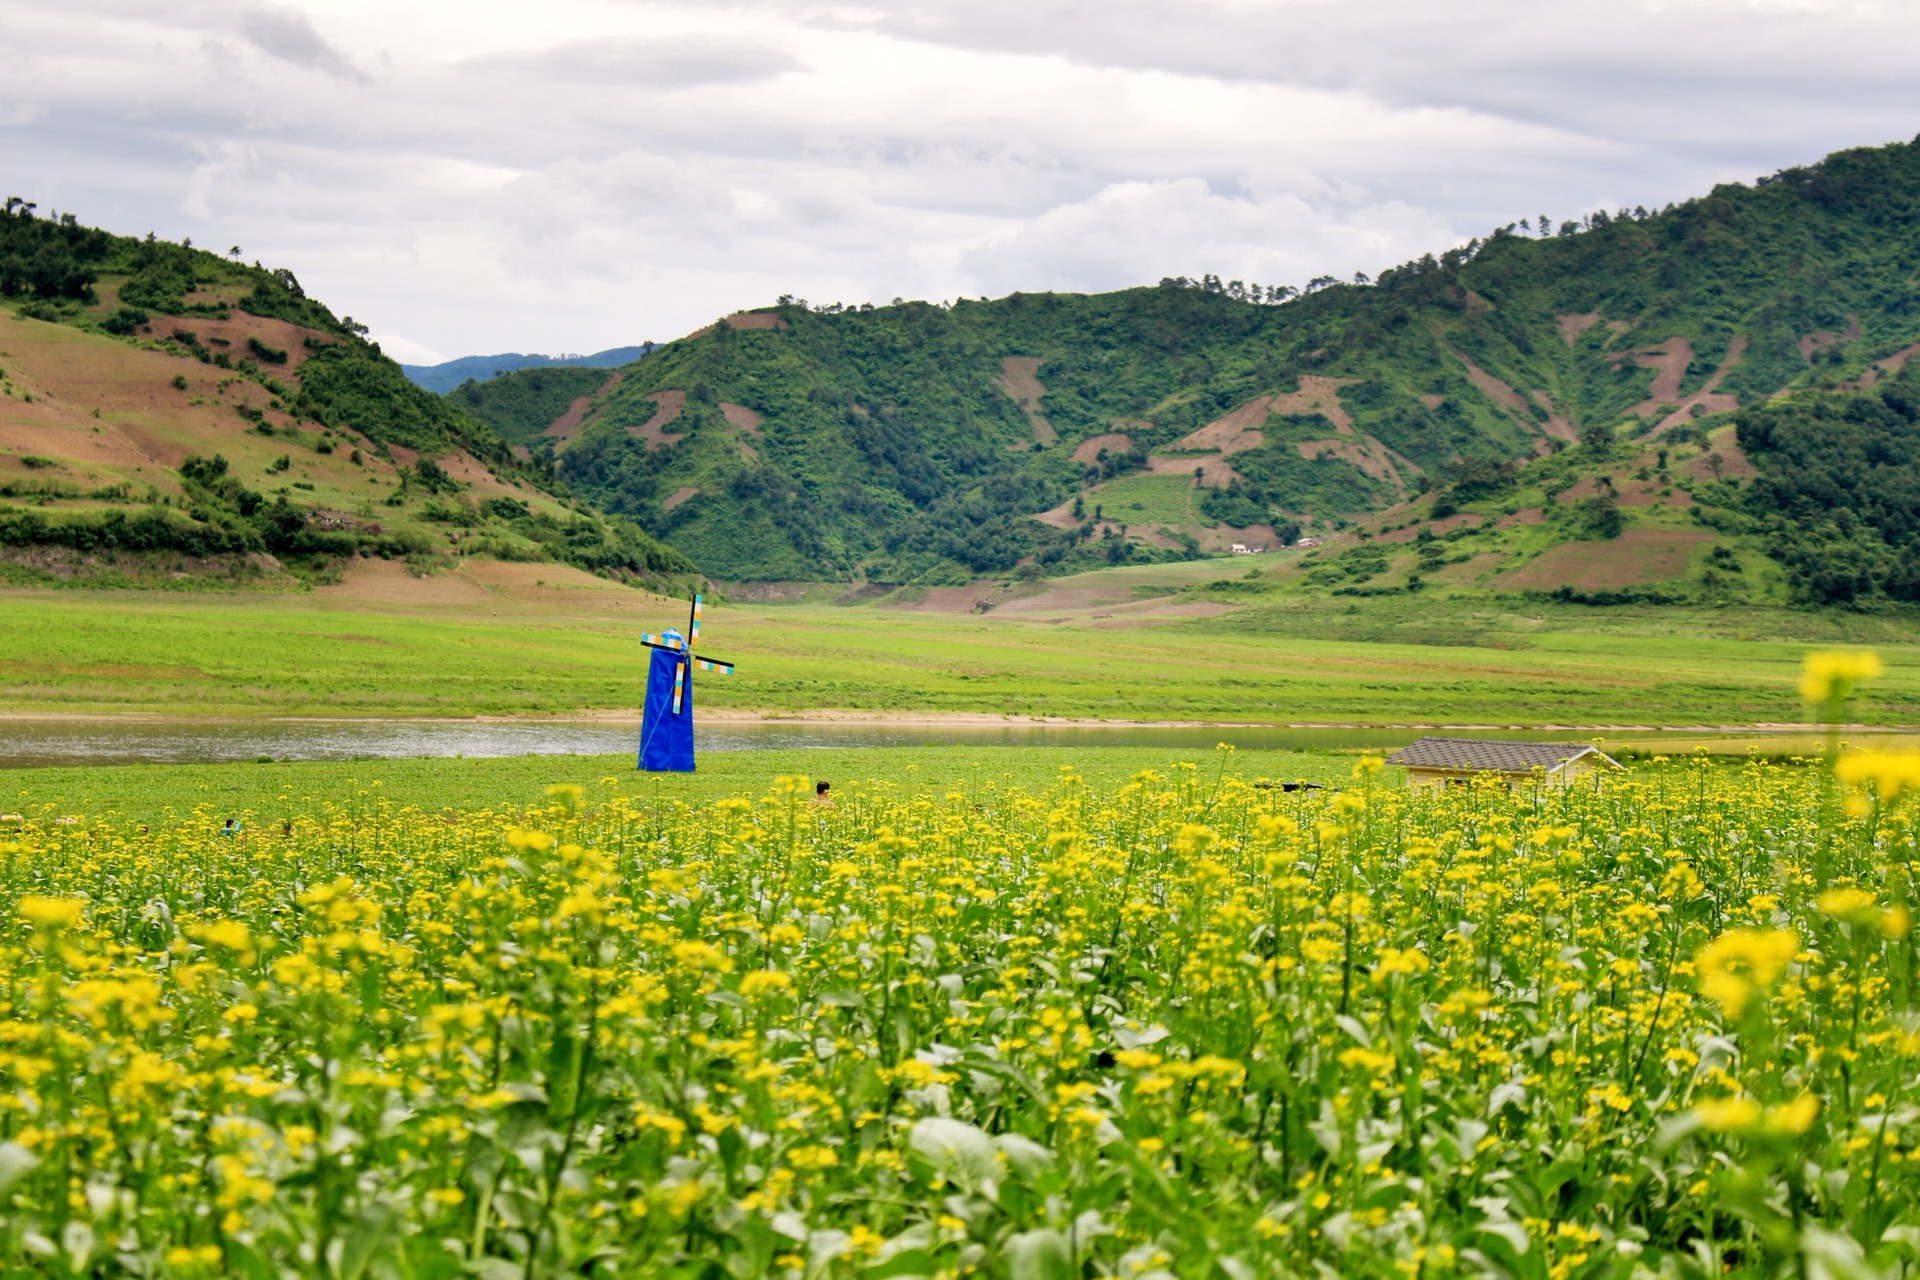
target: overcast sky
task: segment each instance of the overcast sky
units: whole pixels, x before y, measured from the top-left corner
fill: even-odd
[[[677,334],[788,292],[818,303],[1107,289],[1205,271],[1272,285],[1380,269],[1516,219],[1673,201],[1851,146],[1920,134],[1920,4],[1910,0],[881,0],[868,4],[635,0],[311,0],[266,4],[203,0],[0,0],[0,188],[120,232],[180,238],[294,270],[312,294],[364,322],[395,356],[414,362],[507,350],[584,352]]]

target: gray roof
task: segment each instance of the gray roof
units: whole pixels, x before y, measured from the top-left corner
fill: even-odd
[[[1526,773],[1536,768],[1543,768],[1550,772],[1575,759],[1590,754],[1607,765],[1618,767],[1616,762],[1588,744],[1503,741],[1428,736],[1416,741],[1387,759],[1387,763],[1419,768],[1456,769],[1478,772]]]

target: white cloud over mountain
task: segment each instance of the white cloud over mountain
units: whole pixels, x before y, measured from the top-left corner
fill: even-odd
[[[1380,269],[1520,217],[1667,202],[1851,145],[1903,139],[1920,130],[1919,7],[1890,0],[1191,0],[890,0],[884,4],[550,0],[542,5],[190,0],[138,7],[102,0],[1,0],[0,191],[122,231],[184,237],[294,268],[313,291],[415,356],[533,348],[585,350],[683,333],[726,311],[790,292],[820,302],[996,295],[1015,289],[1104,289],[1203,271],[1274,285]]]

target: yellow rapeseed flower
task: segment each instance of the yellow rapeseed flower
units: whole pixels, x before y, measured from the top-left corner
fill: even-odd
[[[1411,948],[1407,949],[1383,948],[1379,954],[1379,958],[1372,971],[1372,980],[1377,985],[1382,984],[1395,975],[1414,975],[1427,972],[1431,964],[1424,952]]]
[[[1786,1137],[1801,1136],[1811,1128],[1820,1111],[1820,1101],[1811,1093],[1802,1093],[1792,1101],[1762,1109],[1756,1100],[1745,1094],[1701,1101],[1692,1111],[1701,1128],[1720,1133],[1744,1133]]]
[[[1694,1105],[1693,1112],[1701,1127],[1713,1132],[1741,1132],[1754,1128],[1762,1115],[1758,1103],[1749,1096],[1740,1095],[1729,1097],[1704,1100]]]
[[[1846,752],[1835,764],[1836,777],[1847,786],[1870,785],[1882,802],[1891,802],[1907,792],[1920,791],[1920,752],[1883,752],[1868,750]]]
[[[1876,899],[1873,893],[1857,888],[1848,887],[1830,890],[1820,895],[1816,903],[1818,910],[1823,914],[1852,923],[1869,923],[1876,913],[1875,909]]]
[[[75,897],[51,897],[35,895],[23,895],[18,902],[17,909],[20,916],[40,930],[54,931],[70,928],[81,922],[86,901]]]
[[[1799,948],[1798,938],[1791,931],[1736,929],[1720,935],[1700,950],[1695,961],[1701,993],[1716,1002],[1727,1017],[1738,1017],[1756,995],[1764,995],[1791,963]]]
[[[779,970],[757,969],[746,974],[740,982],[739,994],[746,997],[779,994],[792,989],[793,981],[789,974]]]
[[[1806,702],[1818,705],[1840,703],[1850,696],[1859,682],[1880,677],[1883,669],[1878,654],[1867,650],[1847,651],[1814,651],[1805,655],[1800,686],[1801,695]]]
[[[252,951],[252,940],[250,931],[244,923],[231,920],[221,920],[194,926],[188,932],[192,937],[211,947],[236,952],[245,953]]]

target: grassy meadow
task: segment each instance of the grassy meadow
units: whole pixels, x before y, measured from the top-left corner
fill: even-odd
[[[0,811],[35,816],[39,822],[80,815],[115,824],[161,824],[203,810],[213,826],[233,816],[256,828],[333,807],[358,813],[386,806],[431,812],[526,811],[544,807],[548,786],[592,783],[595,795],[637,803],[704,805],[730,796],[759,794],[784,775],[829,781],[836,801],[880,794],[935,797],[993,787],[1043,792],[1068,768],[1091,785],[1117,786],[1143,769],[1169,770],[1184,761],[1203,767],[1209,777],[1335,783],[1349,775],[1353,757],[1328,753],[1269,751],[1199,753],[1150,748],[982,747],[815,748],[701,752],[695,774],[640,774],[632,755],[382,760],[49,768],[0,770]]]
[[[1762,611],[1608,610],[1472,602],[1367,600],[1336,607],[1258,601],[1218,618],[1183,615],[1210,609],[1204,584],[1195,603],[1162,607],[1146,577],[1134,572],[1120,596],[1143,601],[1103,608],[1093,590],[1062,579],[1059,600],[1016,598],[985,616],[822,604],[713,607],[704,639],[714,653],[740,663],[736,676],[701,681],[702,706],[775,712],[963,713],[1239,723],[1737,724],[1799,721],[1792,678],[1808,644],[1867,634],[1889,658],[1890,673],[1857,712],[1870,724],[1920,724],[1920,649],[1897,623]],[[559,567],[525,566],[554,578],[436,600],[458,584],[430,578],[377,599],[334,588],[305,594],[216,595],[119,592],[8,592],[0,609],[0,714],[141,714],[176,717],[549,715],[637,707],[642,663],[635,633],[676,623],[684,606],[621,588],[562,589]]]

